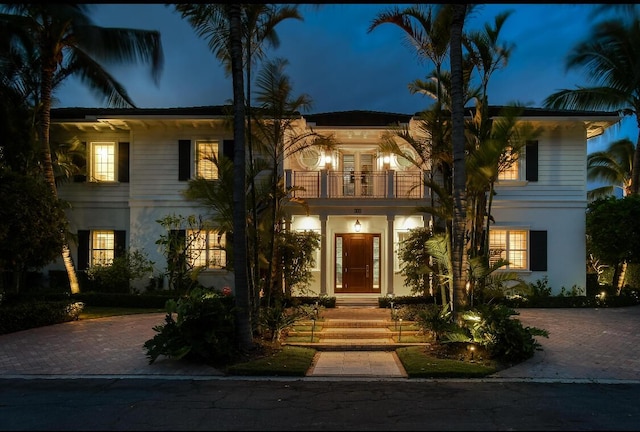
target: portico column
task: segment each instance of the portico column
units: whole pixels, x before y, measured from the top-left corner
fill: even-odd
[[[321,243],[320,248],[321,252],[320,257],[320,294],[327,294],[327,273],[328,261],[327,254],[328,256],[327,245],[327,214],[321,214],[319,215],[321,227]]]
[[[387,293],[393,293],[394,291],[393,281],[394,277],[394,225],[395,215],[387,215],[387,265],[386,267],[387,271],[386,275],[387,281]]]

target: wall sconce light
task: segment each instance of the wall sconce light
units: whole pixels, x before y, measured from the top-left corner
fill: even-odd
[[[356,219],[356,224],[355,222],[354,228],[355,232],[360,232],[361,230],[361,224],[358,219],[357,221]]]
[[[217,245],[220,246],[221,244],[222,235],[223,234],[219,233],[217,235]]]
[[[390,159],[391,161],[390,155],[386,154],[383,157],[383,167],[385,170],[389,170],[390,168]]]
[[[325,155],[324,158],[325,169],[330,169],[332,165],[332,157],[329,155]]]

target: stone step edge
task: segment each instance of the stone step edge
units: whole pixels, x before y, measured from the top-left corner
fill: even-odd
[[[395,351],[396,349],[417,346],[428,346],[431,344],[425,343],[405,343],[399,342],[372,344],[373,343],[359,344],[324,343],[308,343],[296,342],[288,343],[284,342],[283,345],[312,348],[321,351]]]

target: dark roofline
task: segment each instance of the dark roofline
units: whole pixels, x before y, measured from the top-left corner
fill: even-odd
[[[220,117],[228,115],[231,105],[219,105],[215,106],[180,107],[168,108],[84,108],[80,107],[60,108],[51,108],[51,120],[84,120],[88,118],[138,116],[181,116],[185,117],[194,116],[211,116]],[[421,113],[408,114],[361,110],[351,110],[301,115],[309,122],[314,123],[318,126],[388,126],[392,124],[408,123],[413,117],[417,117]],[[520,117],[564,117],[568,116],[583,117],[619,117],[619,112],[564,110],[554,110],[542,108],[531,108],[525,107]],[[500,112],[506,106],[489,106],[489,112],[491,116],[498,116]],[[475,112],[475,107],[467,107],[465,111]]]

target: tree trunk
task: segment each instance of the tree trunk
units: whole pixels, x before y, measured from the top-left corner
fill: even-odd
[[[233,98],[234,161],[233,214],[233,234],[234,276],[236,303],[236,330],[240,349],[246,351],[253,348],[253,341],[251,321],[251,307],[246,264],[247,258],[246,225],[246,169],[245,146],[245,119],[244,82],[243,62],[241,8],[240,4],[233,3],[228,5],[228,14],[230,30],[230,53],[232,70]]]
[[[461,312],[468,306],[468,300],[466,294],[466,255],[465,251],[466,235],[466,190],[464,115],[462,56],[462,34],[464,21],[467,8],[467,4],[452,4],[453,12],[452,16],[450,57],[451,71],[452,127],[453,157],[453,198],[454,202],[452,232],[452,245],[453,315],[454,319],[459,320]]]
[[[633,158],[633,163],[631,177],[631,181],[630,190],[632,194],[638,194],[640,190],[640,136],[640,132],[639,132]],[[640,128],[640,117],[637,116],[636,120],[639,128]]]
[[[50,119],[53,72],[56,66],[55,62],[52,59],[50,65],[44,65],[41,77],[41,105],[39,113],[38,129],[38,135],[40,146],[42,166],[45,179],[53,193],[54,197],[58,198],[57,189],[53,168],[50,147]],[[76,272],[65,233],[61,232],[63,243],[61,254],[62,258],[69,280],[71,293],[74,294],[80,291]],[[42,52],[48,52],[51,47],[43,47]]]

